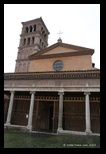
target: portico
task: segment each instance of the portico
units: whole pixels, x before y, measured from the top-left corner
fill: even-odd
[[[100,130],[99,125],[99,110],[100,100],[99,91],[99,87],[95,86],[95,91],[94,88],[94,84],[92,88],[92,86],[87,86],[85,83],[85,86],[76,86],[74,80],[74,84],[73,86],[67,85],[61,87],[61,83],[63,84],[63,82],[57,82],[57,80],[51,80],[55,82],[53,84],[58,83],[58,87],[50,86],[50,81],[48,81],[48,83],[51,88],[47,87],[47,84],[46,87],[43,84],[41,89],[38,84],[37,86],[33,84],[32,83],[32,87],[25,87],[23,82],[23,86],[21,83],[21,89],[20,86],[21,80],[18,81],[18,87],[17,84],[10,88],[9,86],[5,86],[4,92],[11,99],[8,99],[9,103],[8,112],[6,120],[5,127],[11,125],[10,127],[13,125],[20,126],[24,126],[27,131],[43,131],[57,133],[66,133],[67,131],[71,133],[74,131],[75,132],[81,132],[86,134],[99,133]],[[94,125],[93,127],[93,121],[94,117],[92,116],[96,114],[98,120],[97,120],[96,124],[98,124],[97,128],[96,130]],[[92,108],[94,103],[98,103],[97,108],[93,114],[90,112],[92,111],[94,112]],[[43,83],[42,84],[46,82],[43,80],[39,80]]]

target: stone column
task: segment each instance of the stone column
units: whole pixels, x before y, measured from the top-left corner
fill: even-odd
[[[35,92],[31,92],[30,91],[31,95],[30,107],[29,112],[28,122],[27,129],[29,129],[31,132],[32,128],[32,121],[33,115],[34,101],[34,96]]]
[[[86,128],[85,132],[88,134],[91,134],[92,133],[91,130],[90,115],[90,106],[89,97],[90,93],[88,92],[83,93],[85,94],[85,116]]]
[[[30,25],[28,28],[28,33],[30,33]]]
[[[14,95],[14,91],[11,91],[11,94],[10,99],[8,112],[7,117],[6,125],[10,125],[12,112],[13,105]]]
[[[63,117],[63,98],[64,92],[60,92],[58,93],[59,97],[59,110],[58,123],[58,128],[57,132],[61,131],[62,129],[63,131],[62,125],[63,119],[62,121]]]
[[[32,26],[32,32],[34,32],[34,26]]]

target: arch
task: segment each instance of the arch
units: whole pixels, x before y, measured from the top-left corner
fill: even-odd
[[[41,38],[40,40],[40,45],[41,43]]]
[[[34,25],[34,31],[36,31],[36,25]]]
[[[45,33],[44,29],[42,32],[42,35],[46,34]]]
[[[28,45],[30,44],[30,38],[28,38],[27,46]]]
[[[26,33],[28,33],[28,27],[26,27]]]
[[[35,37],[32,37],[32,44],[34,44]]]
[[[32,26],[30,26],[30,32],[32,32]]]
[[[46,38],[46,36],[48,35],[44,34],[44,38]]]
[[[26,38],[24,38],[23,45],[27,44],[26,43]]]

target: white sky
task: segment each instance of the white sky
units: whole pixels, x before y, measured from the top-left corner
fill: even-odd
[[[49,35],[48,42],[49,46],[57,42],[57,41],[59,37],[57,33],[59,33],[59,31],[63,32],[63,34],[61,34],[62,42],[65,43],[94,49],[94,54],[92,57],[92,62],[96,64],[95,65],[96,68],[100,68],[100,4],[4,4],[4,71],[5,73],[10,72],[14,72],[15,68],[15,61],[17,58],[18,49],[19,45],[21,30],[22,30],[22,26],[21,22],[26,22],[24,21],[32,20],[37,18],[42,17],[42,18],[50,33]]]

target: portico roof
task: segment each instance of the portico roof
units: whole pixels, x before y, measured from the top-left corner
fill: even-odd
[[[82,70],[66,71],[59,71],[43,72],[27,72],[11,73],[4,73],[4,80],[25,80],[23,79],[29,80],[33,80],[48,79],[83,79],[88,78],[86,79],[92,78],[90,79],[94,78],[92,79],[100,78],[100,70],[98,69],[94,69],[90,70]]]

